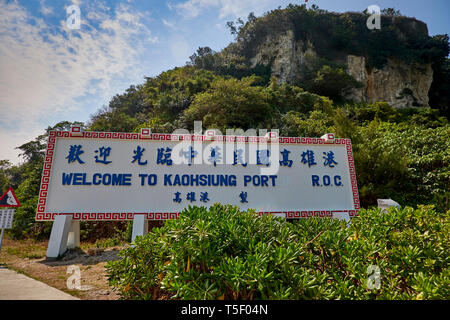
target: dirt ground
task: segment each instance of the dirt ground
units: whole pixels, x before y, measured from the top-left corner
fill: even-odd
[[[46,259],[45,255],[47,247],[47,241],[37,242],[30,240],[14,241],[5,237],[0,254],[0,265],[5,266],[26,275],[79,298],[89,300],[117,300],[119,297],[108,284],[105,266],[108,261],[117,259],[117,253],[126,246],[120,246],[102,249],[97,248],[94,244],[82,243],[80,249],[68,251],[61,259],[50,261]],[[81,275],[81,290],[68,289],[67,284],[67,279],[74,274],[72,269],[68,269],[71,265],[79,266]]]

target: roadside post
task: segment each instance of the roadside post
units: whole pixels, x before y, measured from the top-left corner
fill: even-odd
[[[4,239],[4,233],[5,229],[9,229],[12,228],[13,221],[15,209],[2,209],[0,212],[0,226],[1,230],[0,243],[0,250],[1,252],[3,237]],[[9,188],[0,198],[0,207],[3,208],[20,207],[20,204],[15,195],[12,188]]]

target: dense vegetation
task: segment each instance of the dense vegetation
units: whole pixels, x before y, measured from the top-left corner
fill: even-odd
[[[250,15],[248,21],[239,25],[229,24],[237,39],[219,54],[208,48],[199,48],[186,66],[164,72],[154,77],[147,77],[144,83],[132,86],[123,93],[113,97],[107,106],[93,114],[90,121],[84,126],[86,130],[132,132],[147,126],[155,132],[170,132],[178,128],[192,130],[194,120],[202,120],[204,128],[227,129],[278,128],[282,136],[302,136],[319,137],[328,132],[334,132],[338,137],[352,138],[361,203],[365,207],[376,205],[376,198],[391,198],[403,205],[433,204],[441,213],[449,209],[450,177],[450,128],[447,116],[449,97],[448,36],[427,37],[425,25],[418,21],[415,30],[410,30],[403,25],[407,19],[392,11],[389,27],[381,33],[371,33],[367,28],[360,30],[362,21],[367,17],[363,14],[333,14],[315,8],[308,10],[303,6],[290,6],[284,10],[276,9],[259,18]],[[294,24],[300,32],[295,36],[309,38],[320,52],[341,53],[365,54],[375,66],[383,63],[385,57],[394,57],[415,63],[432,62],[435,76],[430,93],[431,108],[395,109],[385,103],[363,104],[344,100],[341,95],[344,89],[358,84],[337,66],[326,59],[317,62],[317,70],[311,70],[310,82],[301,84],[280,84],[270,76],[270,66],[249,67],[247,50],[252,50],[267,32],[276,32],[285,23]],[[25,163],[15,166],[4,160],[0,161],[0,189],[4,191],[12,185],[23,206],[17,210],[11,235],[17,238],[25,237],[46,238],[50,229],[48,223],[35,223],[34,218],[38,197],[47,133],[19,147]],[[126,227],[124,223],[99,223],[82,226],[85,238],[115,234],[117,228],[123,231]],[[46,130],[64,130],[71,126],[72,122],[61,122]],[[325,42],[323,31],[331,40]],[[408,35],[399,39],[399,33]]]
[[[169,221],[161,228],[156,228],[144,237],[137,238],[134,246],[120,252],[121,259],[107,264],[110,283],[127,299],[335,299],[448,299],[450,295],[449,249],[449,211],[445,214],[428,207],[396,209],[383,214],[379,209],[362,210],[359,217],[353,218],[349,227],[345,221],[326,218],[310,218],[288,223],[281,219],[270,216],[258,216],[252,211],[240,212],[238,207],[216,205],[210,208],[192,207],[183,211],[178,220]],[[376,279],[369,266],[378,266],[380,273],[379,284]]]

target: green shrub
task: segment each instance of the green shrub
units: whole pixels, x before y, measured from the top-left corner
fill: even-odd
[[[192,129],[194,121],[201,120],[205,128],[215,128],[221,130],[224,134],[227,128],[241,128],[245,130],[249,128],[263,128],[270,127],[272,110],[263,92],[263,87],[253,85],[257,77],[250,77],[239,80],[232,78],[228,79],[220,78],[211,83],[211,87],[208,91],[197,94],[189,108],[184,111],[184,120],[188,128]]]
[[[290,111],[282,117],[280,129],[284,136],[288,136],[295,137],[293,136],[308,137],[318,137],[322,136],[324,132],[332,132],[331,128],[333,123],[333,120],[321,111],[314,111],[309,114],[309,118],[297,112]]]
[[[374,205],[377,198],[390,197],[402,204],[414,205],[421,204],[434,204],[439,207],[441,211],[449,210],[450,185],[449,181],[450,173],[450,131],[448,125],[435,128],[426,128],[419,126],[412,126],[404,123],[399,125],[373,121],[366,127],[359,127],[358,132],[357,143],[354,143],[354,151],[361,201],[363,206]]]
[[[312,81],[305,83],[304,85],[307,90],[314,93],[331,98],[332,100],[337,101],[345,100],[345,97],[350,93],[352,89],[357,88],[363,85],[351,76],[345,72],[343,68],[334,68],[327,65],[324,65],[317,71]]]
[[[216,204],[209,209],[201,207],[191,207],[183,211],[179,219],[167,222],[163,227],[154,229],[144,237],[137,237],[134,246],[119,252],[121,259],[107,263],[109,283],[126,299],[333,299],[450,299],[449,248],[449,213],[440,213],[429,207],[395,209],[383,214],[379,209],[363,210],[348,226],[345,221],[332,219],[310,218],[288,223],[279,218],[268,216],[259,217],[251,210],[241,213],[237,207]],[[367,286],[368,276],[367,270],[370,265],[379,266],[381,273],[381,288],[369,290]]]
[[[128,242],[131,240],[131,229],[132,221],[80,221],[80,240],[90,242],[94,242],[98,240],[110,239],[114,238],[119,242],[123,241]]]

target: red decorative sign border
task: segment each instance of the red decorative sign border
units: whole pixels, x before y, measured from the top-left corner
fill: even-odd
[[[159,141],[201,141],[209,142],[213,141],[230,142],[257,143],[272,143],[277,142],[281,144],[296,144],[319,145],[327,144],[342,145],[346,145],[347,155],[348,159],[354,206],[354,210],[345,210],[287,211],[258,212],[258,214],[285,214],[286,218],[290,219],[305,218],[313,216],[322,217],[332,217],[334,213],[339,213],[348,212],[350,217],[357,216],[360,209],[359,195],[358,190],[351,141],[350,139],[335,139],[330,141],[320,138],[288,137],[281,137],[274,139],[270,139],[266,137],[232,136],[217,136],[195,135],[188,134],[184,135],[153,133],[147,136],[143,136],[139,133],[96,132],[90,131],[85,131],[74,135],[68,131],[50,131],[48,141],[43,170],[36,215],[36,221],[53,221],[56,215],[72,214],[74,220],[103,221],[132,220],[135,214],[146,214],[148,220],[160,220],[177,219],[180,213],[174,212],[164,212],[130,213],[125,212],[111,213],[55,213],[45,212],[45,207],[52,166],[55,143],[55,138],[67,138],[104,139],[132,140]]]

